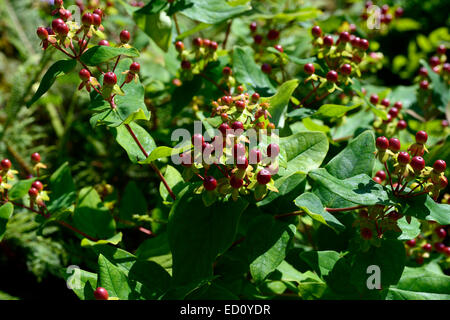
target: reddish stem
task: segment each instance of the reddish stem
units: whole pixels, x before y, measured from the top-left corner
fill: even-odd
[[[331,212],[337,212],[350,211],[363,208],[364,208],[368,207],[363,205],[359,205],[357,206],[342,208],[325,208],[326,211]]]

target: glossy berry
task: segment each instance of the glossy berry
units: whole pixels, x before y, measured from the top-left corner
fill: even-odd
[[[280,32],[278,30],[272,29],[270,30],[269,31],[267,35],[267,39],[272,41],[278,39],[279,37]]]
[[[100,16],[101,17],[103,17],[103,11],[100,9],[98,8],[94,10],[93,13],[94,14],[96,14]]]
[[[268,184],[271,180],[271,176],[270,172],[266,169],[262,169],[258,172],[257,177],[257,179],[258,183],[264,185]]]
[[[62,23],[57,24],[55,28],[53,28],[56,34],[63,36],[66,36],[68,34],[69,30],[69,28],[66,23],[62,22]],[[55,20],[59,20],[63,21],[61,19],[57,19]]]
[[[423,158],[419,156],[416,156],[412,158],[411,163],[412,168],[416,171],[420,171],[424,169],[425,167],[425,162]]]
[[[395,11],[395,17],[399,18],[399,17],[403,16],[404,10],[402,7],[398,7]]]
[[[348,32],[344,31],[345,32],[341,32],[339,36],[339,41],[345,43],[346,43],[350,41],[350,34]]]
[[[439,227],[435,229],[435,232],[438,237],[442,239],[444,239],[445,238],[447,234],[446,230],[442,227]]]
[[[175,43],[175,47],[178,52],[182,52],[184,49],[184,43],[182,41],[178,41]]]
[[[270,157],[274,158],[278,156],[280,152],[280,148],[278,144],[272,143],[267,146],[267,155]]]
[[[389,147],[389,141],[386,137],[382,136],[376,139],[376,146],[378,150],[387,150]]]
[[[226,123],[222,123],[219,127],[218,129],[222,134],[223,135],[225,136],[226,135],[226,131],[229,130],[230,130],[230,126]]]
[[[282,46],[280,45],[275,45],[274,48],[281,53],[283,53],[283,51],[284,51]]]
[[[94,18],[92,13],[86,12],[88,13],[83,14],[82,19],[82,24],[87,27],[88,27],[94,23]]]
[[[204,144],[205,142],[204,137],[199,133],[197,133],[192,136],[191,141],[194,146],[199,146]]]
[[[445,245],[442,243],[436,242],[435,244],[434,242],[434,247],[436,251],[441,252],[443,252],[445,248]]]
[[[446,169],[446,162],[443,160],[436,160],[433,166],[434,171],[438,173],[441,173],[445,171]]]
[[[257,44],[261,44],[263,39],[263,37],[261,35],[257,34],[253,36],[254,42]]]
[[[245,156],[246,155],[241,155],[243,156],[238,156],[236,159],[236,164],[237,168],[242,169],[240,170],[245,170],[248,166],[249,163],[248,160]]]
[[[222,102],[227,105],[231,105],[232,101],[233,101],[232,96],[223,96],[221,99]]]
[[[43,184],[39,181],[37,181],[39,180],[35,181],[32,183],[32,187],[38,190],[38,191],[42,191],[44,187],[43,188]]]
[[[428,76],[428,71],[425,67],[421,67],[419,70],[419,75],[424,77]]]
[[[250,30],[252,33],[256,31],[257,29],[257,23],[255,22],[251,22],[249,26]]]
[[[380,170],[376,173],[376,177],[379,177],[383,182],[386,178],[386,174],[385,171],[381,170]]]
[[[81,80],[85,81],[89,80],[91,76],[90,72],[86,69],[81,69],[79,73],[79,76]]]
[[[122,30],[120,34],[120,41],[125,44],[129,42],[131,37],[129,31],[125,30]]]
[[[207,39],[203,39],[203,46],[206,48],[210,46],[211,44],[211,40]]]
[[[401,101],[399,101],[395,103],[394,106],[396,108],[399,110],[401,110],[403,107],[403,105]]]
[[[399,153],[397,159],[400,164],[405,165],[409,163],[410,161],[410,156],[408,152],[407,152],[404,151]]]
[[[38,36],[41,40],[44,40],[48,38],[48,32],[46,28],[40,27],[39,27],[36,32]]]
[[[352,35],[350,37],[350,42],[353,47],[357,48],[361,45],[360,44],[361,39],[358,37],[356,37]]]
[[[203,184],[204,188],[209,191],[215,190],[217,186],[217,181],[214,177],[210,176],[206,176],[203,182]]]
[[[209,49],[213,50],[211,51],[216,51],[218,48],[218,43],[214,41],[212,41],[209,46]]]
[[[109,42],[106,40],[102,40],[98,42],[98,45],[101,46],[110,46]]]
[[[36,152],[32,154],[31,157],[31,161],[35,163],[39,163],[41,161],[41,157],[39,153]]]
[[[439,179],[439,181],[438,185],[439,189],[445,189],[447,187],[448,183],[448,179],[444,176],[440,176]]]
[[[383,183],[382,182],[381,178],[377,176],[376,176],[372,178],[373,180],[374,181],[379,184]]]
[[[421,144],[425,144],[427,142],[428,136],[426,132],[424,131],[418,131],[416,134],[415,138],[417,143]]]
[[[440,64],[440,60],[439,57],[435,56],[431,57],[429,62],[430,62],[431,67],[434,67]]]
[[[330,47],[332,46],[334,42],[333,38],[329,35],[328,35],[324,37],[323,40],[325,46]]]
[[[262,72],[267,73],[265,74],[270,74],[272,69],[272,68],[269,64],[265,63],[263,63],[261,67]]]
[[[117,82],[117,77],[115,73],[111,72],[106,72],[108,73],[105,73],[103,81],[104,85],[109,86],[114,86]]]
[[[419,83],[420,89],[424,90],[428,90],[429,86],[429,82],[426,80],[424,80]]]
[[[313,30],[311,31],[313,36],[316,38],[320,37],[322,33],[322,31],[320,27],[319,26],[315,26],[311,29]]]
[[[182,69],[186,70],[191,69],[191,63],[189,61],[185,60],[184,59],[181,63],[181,65]]]
[[[55,7],[60,8],[63,4],[63,0],[55,0],[54,3]]]
[[[332,83],[337,82],[338,78],[338,75],[336,71],[332,70],[330,70],[327,74],[326,76],[327,80],[327,81],[334,82]]]
[[[37,189],[33,187],[31,187],[28,192],[28,193],[31,198],[35,198],[37,197],[39,193],[38,189]]]
[[[441,126],[444,127],[444,128],[449,126],[449,122],[446,120],[442,120],[441,122]]]
[[[238,143],[233,146],[233,152],[234,156],[236,159],[241,156],[244,156],[246,151],[244,144]]]
[[[422,248],[423,250],[427,252],[431,252],[432,248],[432,245],[429,243],[427,243],[423,245]]]
[[[397,124],[397,128],[400,130],[402,130],[406,129],[407,125],[406,121],[404,120],[399,120]]]
[[[350,75],[352,71],[352,68],[350,64],[345,64],[341,66],[341,70],[342,74],[346,75]]]
[[[406,241],[406,244],[410,247],[415,247],[416,245],[416,240],[414,239],[413,239]]]
[[[381,105],[386,106],[384,107],[389,107],[390,103],[389,99],[386,98],[381,101]]]
[[[400,140],[396,138],[392,138],[390,139],[389,140],[389,149],[394,152],[398,152],[400,150],[401,146]]]
[[[242,111],[244,110],[246,106],[244,101],[240,100],[239,100],[235,102],[235,105],[238,110]]]
[[[193,45],[197,47],[201,47],[203,44],[203,39],[199,37],[195,38],[194,37],[193,44]]]
[[[233,175],[230,180],[230,185],[235,189],[239,189],[243,184],[243,179],[241,179]]]
[[[397,116],[399,112],[399,111],[396,107],[392,107],[388,112],[389,116],[390,114],[392,118],[398,117]]]
[[[446,73],[450,73],[450,63],[445,63],[444,62],[443,69]]]
[[[93,293],[96,300],[108,300],[109,296],[107,290],[102,287],[98,287]]]
[[[314,74],[315,70],[315,68],[313,64],[311,63],[309,63],[304,65],[304,71],[308,74]]]
[[[445,45],[439,45],[437,49],[437,53],[442,55],[446,53],[446,49]]]
[[[365,51],[369,49],[369,43],[367,39],[361,39],[359,42],[359,48],[360,48]]]
[[[8,159],[3,159],[0,163],[0,165],[1,169],[5,170],[9,170],[11,168],[12,164],[10,160]]]
[[[56,20],[55,18],[52,22],[52,29],[56,31],[56,29],[57,29],[59,25],[65,24],[65,23],[62,19],[58,18]]]
[[[370,240],[371,239],[373,235],[371,230],[368,228],[363,228],[360,230],[361,236],[362,238],[366,240]]]
[[[260,99],[260,95],[259,94],[255,92],[256,93],[253,93],[251,98],[253,102],[256,102]]]
[[[140,64],[137,62],[133,62],[130,66],[130,72],[136,74],[140,72]]]
[[[373,93],[370,97],[370,101],[371,103],[376,105],[378,103],[379,99],[378,95],[374,94]]]
[[[260,150],[256,149],[252,149],[251,151],[250,149],[249,156],[250,162],[251,164],[255,164],[260,162],[262,157],[261,152]]]

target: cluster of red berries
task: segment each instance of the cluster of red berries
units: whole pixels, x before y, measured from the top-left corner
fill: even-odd
[[[355,226],[359,227],[361,237],[369,242],[362,244],[367,246],[370,241],[379,241],[382,237],[385,232],[390,231],[401,232],[401,231],[397,224],[399,219],[403,217],[394,207],[394,209],[380,205],[377,205],[366,208],[368,209],[361,209],[358,214],[359,218],[355,220],[354,225]]]
[[[445,45],[439,45],[436,52],[436,55],[434,55],[429,59],[429,63],[433,71],[438,74],[442,76],[447,83],[450,84],[450,63],[447,62],[446,49]],[[430,87],[430,79],[428,71],[424,66],[419,69],[418,78],[419,86],[422,91],[427,91]]]
[[[394,9],[389,7],[389,5],[385,4],[381,7],[379,14],[380,12],[380,17],[376,17],[374,18],[379,19],[380,24],[386,26],[390,24],[394,18],[399,18],[403,16],[404,11],[402,7],[397,7],[394,11]],[[361,18],[365,21],[369,19],[371,14],[377,14],[376,10],[372,10],[375,8],[373,2],[371,1],[367,1],[365,5],[363,13],[361,14]]]
[[[382,119],[380,118],[374,122],[374,126],[376,133],[391,136],[396,132],[407,128],[407,122],[403,118],[401,111],[403,107],[403,103],[400,101],[395,102],[391,107],[391,101],[387,98],[382,99],[381,102],[377,94],[372,94],[369,99],[372,104],[379,108],[383,109],[387,111],[387,119]]]
[[[445,176],[446,164],[444,160],[436,160],[432,167],[426,167],[425,161],[422,157],[427,150],[425,146],[428,136],[425,131],[418,131],[416,134],[416,142],[409,147],[408,151],[401,151],[401,145],[399,139],[395,138],[388,139],[383,136],[376,138],[377,155],[378,159],[384,164],[389,177],[391,188],[397,196],[404,197],[409,197],[416,196],[421,194],[430,193],[435,200],[438,198],[440,191],[446,188],[448,184],[448,180]],[[374,178],[375,181],[380,183],[386,179],[386,173],[383,171],[379,171]],[[393,159],[395,169],[392,176],[388,169],[387,162],[389,158]],[[411,189],[408,193],[402,194],[410,182]],[[397,177],[397,181],[394,185],[392,179],[393,175]],[[418,187],[420,192],[413,193]]]
[[[181,61],[182,74],[185,78],[190,79],[194,76],[193,75],[201,73],[208,63],[217,60],[218,56],[217,55],[218,43],[209,39],[203,39],[197,36],[192,43],[193,45],[191,50],[186,49],[184,44],[182,41],[178,41],[175,43],[175,47],[179,54],[178,56]]]
[[[424,260],[430,258],[430,254],[434,251],[439,254],[444,254],[447,258],[450,258],[450,246],[445,246],[445,240],[448,234],[444,226],[435,226],[435,223],[428,221],[425,225],[425,230],[417,237],[413,239],[409,240],[405,242],[407,251],[407,255],[415,260],[417,264],[422,264]]]
[[[218,135],[214,136],[211,143],[206,142],[204,137],[200,134],[195,134],[192,138],[193,150],[181,154],[182,165],[186,167],[184,175],[191,176],[195,174],[203,180],[203,188],[215,197],[231,193],[232,197],[236,200],[239,194],[248,194],[253,189],[255,198],[259,200],[263,198],[268,190],[277,191],[273,184],[272,176],[278,172],[278,165],[277,158],[280,152],[279,144],[273,143],[263,146],[257,143],[253,147],[248,135],[248,130],[253,129],[271,139],[277,139],[272,130],[275,126],[269,121],[270,115],[267,103],[259,103],[260,98],[258,93],[254,93],[251,97],[239,85],[236,96],[224,96],[213,102],[212,117],[221,118],[221,123],[217,129]],[[213,165],[223,177],[218,179],[208,173]],[[204,168],[204,177],[199,172],[200,168]],[[198,161],[199,153],[202,158]]]

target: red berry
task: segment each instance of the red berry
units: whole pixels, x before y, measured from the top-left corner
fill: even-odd
[[[103,81],[104,85],[109,86],[114,86],[117,82],[117,77],[115,73],[111,72],[106,72],[108,73],[105,73]]]
[[[218,129],[222,134],[223,135],[225,136],[226,135],[226,131],[229,130],[230,130],[230,126],[226,123],[222,123],[219,127]]]
[[[82,24],[87,27],[88,27],[94,23],[94,18],[92,14],[93,13],[87,13],[83,14],[82,19]]]
[[[11,168],[12,164],[10,160],[8,159],[3,159],[0,163],[0,165],[1,169],[5,170],[9,170]]]
[[[69,10],[65,10],[61,12],[60,13],[60,17],[65,21],[69,20],[70,19],[72,15],[70,11]]]
[[[241,156],[244,156],[246,151],[245,146],[242,144],[238,143],[233,146],[233,150],[234,158],[236,158],[236,159]]]
[[[36,152],[32,154],[31,157],[31,161],[37,163],[39,163],[41,161],[41,157],[39,153]]]
[[[46,28],[40,27],[37,30],[37,34],[40,39],[42,40],[46,40],[48,37],[48,30],[47,32]]]
[[[415,138],[417,143],[421,144],[425,144],[428,138],[428,136],[426,132],[424,131],[418,131],[416,134]]]
[[[381,101],[381,105],[386,106],[384,107],[389,107],[390,103],[389,99],[386,98]]]
[[[55,7],[60,8],[63,4],[63,0],[55,0],[54,3]]]
[[[280,148],[278,144],[272,143],[267,146],[267,155],[270,157],[274,158],[278,156],[280,152]]]
[[[378,95],[374,94],[373,93],[370,97],[370,102],[373,104],[377,104],[379,100],[379,99]]]
[[[439,57],[435,56],[431,57],[429,62],[430,62],[431,67],[434,67],[440,64],[440,60]]]
[[[440,176],[439,179],[439,181],[438,185],[439,189],[445,189],[447,187],[448,183],[448,179],[444,176]]]
[[[395,16],[397,17],[401,17],[403,15],[404,11],[405,10],[401,7],[398,7],[395,11]]]
[[[199,133],[197,133],[193,135],[191,139],[192,144],[195,146],[203,145],[205,142],[204,137]]]
[[[429,243],[427,243],[423,245],[422,248],[424,251],[430,252],[432,249],[432,245]]]
[[[62,19],[58,18],[56,20],[55,18],[52,22],[52,29],[56,31],[56,29],[57,29],[59,25],[65,24],[65,23]]]
[[[236,122],[233,122],[231,126],[233,130],[239,130],[239,129],[243,130],[244,128],[244,127],[243,123],[239,121],[234,121]]]
[[[353,35],[350,35],[350,42],[353,47],[358,48],[360,45],[361,38],[360,40],[360,38]]]
[[[284,50],[283,49],[281,45],[275,45],[274,48],[281,53],[283,53]]]
[[[193,41],[193,45],[197,47],[201,47],[203,44],[203,39],[199,37],[195,38]]]
[[[109,42],[106,40],[102,40],[98,42],[98,45],[101,46],[110,46]]]
[[[86,69],[81,69],[79,73],[79,76],[81,80],[85,81],[89,80],[91,76],[90,72]]]
[[[256,102],[260,99],[260,95],[259,94],[255,92],[256,93],[253,93],[251,98],[253,102]]]
[[[39,193],[38,189],[37,189],[33,187],[31,187],[28,192],[29,196],[32,198],[33,198],[37,197]]]
[[[232,71],[230,67],[226,66],[225,66],[222,71],[222,74],[226,76],[228,76],[232,74]]]
[[[392,107],[389,111],[388,114],[390,114],[392,118],[398,117],[397,116],[399,112],[399,111],[396,107]]]
[[[236,88],[236,92],[240,94],[242,94],[244,91],[244,87],[241,85],[240,85]]]
[[[386,174],[385,171],[381,170],[380,170],[376,173],[376,177],[379,177],[383,182],[386,178]]]
[[[272,69],[272,68],[269,64],[265,63],[263,63],[261,67],[262,72],[267,73],[265,74],[270,74]]]
[[[120,41],[125,44],[129,42],[131,37],[129,31],[125,30],[122,30],[120,34]]]
[[[350,64],[345,64],[341,66],[341,72],[345,75],[350,75],[352,71],[352,68]]]
[[[443,252],[446,256],[450,256],[450,247],[445,247],[445,250],[444,248]]]
[[[445,248],[445,245],[442,243],[436,242],[435,244],[434,242],[434,247],[436,251],[441,252],[443,252]]]
[[[329,35],[325,36],[323,39],[324,45],[330,47],[332,46],[334,42],[333,38]]]
[[[267,39],[272,41],[278,39],[279,37],[280,32],[274,29],[273,29],[269,30],[269,31],[267,35]]]
[[[400,150],[401,146],[400,140],[396,138],[392,138],[390,139],[389,140],[389,149],[394,152],[398,152]]]
[[[311,63],[309,63],[304,65],[304,71],[308,74],[314,74],[315,70],[315,68],[313,64]]]
[[[263,37],[261,35],[257,34],[253,36],[254,42],[257,44],[261,44],[263,39]]]
[[[410,247],[415,247],[416,245],[416,240],[414,239],[413,239],[406,241],[406,244]]]
[[[332,70],[330,70],[327,74],[326,76],[327,80],[328,81],[333,82],[337,82],[338,78],[338,75],[336,71]]]
[[[241,179],[233,175],[230,180],[230,185],[235,189],[239,189],[243,184],[243,179]]]
[[[412,158],[411,163],[412,168],[416,171],[420,171],[424,169],[425,167],[425,162],[423,158],[419,156],[416,156]]]
[[[373,234],[372,235],[372,231],[368,228],[362,228],[360,231],[362,238],[366,240],[370,240],[371,239]]]
[[[100,16],[101,17],[103,17],[103,11],[100,9],[98,8],[94,10],[93,13],[94,14],[96,14]]]
[[[399,110],[401,110],[403,106],[402,102],[400,101],[399,101],[395,103],[394,106],[396,108]]]
[[[441,122],[441,126],[444,127],[448,127],[449,126],[449,122],[446,120],[442,120]]]
[[[422,80],[424,81],[421,81],[419,85],[422,90],[428,90],[429,86],[429,82],[426,80]]]
[[[445,45],[439,45],[437,49],[437,53],[442,55],[446,53],[446,49]]]
[[[135,74],[138,73],[139,73],[140,69],[140,64],[137,62],[133,62],[130,66],[130,72]]]
[[[384,14],[386,14],[387,13],[389,9],[389,5],[385,4],[384,4],[381,9],[381,13]]]
[[[423,256],[417,256],[415,260],[418,265],[423,264],[424,260]]]
[[[40,181],[36,180],[38,181],[34,181],[32,184],[32,187],[38,190],[38,191],[42,191],[43,189],[43,185]]]
[[[447,234],[446,230],[442,227],[439,227],[435,229],[435,232],[438,237],[442,239],[444,239],[445,238]]]
[[[410,156],[408,152],[407,152],[404,151],[399,153],[397,159],[400,164],[405,165],[409,163],[410,161]]]
[[[365,51],[369,49],[369,43],[367,39],[361,39],[359,42],[359,48],[360,48]]]
[[[256,31],[257,27],[257,23],[255,22],[251,22],[249,26],[250,28],[250,30],[252,33]]]
[[[386,137],[382,136],[376,139],[376,146],[378,150],[387,150],[389,147],[389,141]]]
[[[235,105],[237,109],[242,111],[243,110],[244,110],[246,106],[244,101],[240,100],[239,100],[235,102]]]
[[[181,63],[181,65],[182,69],[186,70],[191,69],[191,63],[189,61],[185,60],[184,59]]]
[[[445,63],[444,62],[443,69],[446,73],[450,73],[450,63]]]
[[[247,168],[249,163],[247,158],[243,155],[242,156],[238,156],[236,159],[237,165],[236,163],[237,168],[244,170]]]
[[[348,32],[344,31],[345,32],[341,32],[339,36],[339,40],[344,43],[349,42],[350,40],[350,34]]]
[[[227,105],[230,105],[232,102],[233,101],[232,96],[223,96],[221,99],[222,102]]]
[[[312,35],[316,38],[320,37],[322,33],[322,31],[320,27],[318,26],[314,26],[312,29]]]
[[[425,67],[421,67],[419,70],[419,75],[420,75],[424,77],[428,76],[428,71]]]
[[[258,173],[257,175],[257,179],[258,183],[263,185],[268,184],[271,180],[271,176],[270,172],[266,169],[261,169]]]
[[[182,52],[184,49],[184,43],[182,41],[178,41],[175,43],[175,47],[178,52]]]
[[[391,114],[388,113],[387,115],[387,119],[382,121],[384,122],[382,123],[390,123],[392,121],[392,117]]]
[[[209,49],[213,50],[211,51],[216,51],[218,48],[218,43],[214,41],[211,41],[210,46],[209,44]]]
[[[436,173],[441,173],[445,171],[446,169],[446,162],[443,160],[436,160],[433,166],[434,171],[438,172]]]
[[[356,31],[356,25],[354,24],[350,24],[349,27],[349,31],[352,33]]]
[[[400,130],[406,129],[407,125],[406,121],[403,120],[399,120],[397,124],[397,128]]]
[[[203,39],[203,46],[205,47],[209,47],[211,43],[211,40],[207,39]]]
[[[260,150],[256,149],[252,149],[251,151],[250,149],[249,155],[250,163],[252,164],[256,164],[260,162],[262,157],[261,152]]]
[[[56,24],[56,28],[54,28],[55,32],[60,35],[63,36],[67,35],[69,31],[69,27],[64,22],[57,25]],[[60,18],[59,20],[61,20]]]
[[[217,186],[217,181],[214,177],[210,176],[206,176],[203,182],[203,184],[204,188],[209,191],[215,190]]]
[[[94,292],[94,296],[96,300],[108,300],[109,296],[109,295],[106,289],[102,288],[103,287],[98,287]]]
[[[377,176],[376,176],[372,178],[373,180],[374,181],[379,184],[383,183],[382,182],[381,178]]]

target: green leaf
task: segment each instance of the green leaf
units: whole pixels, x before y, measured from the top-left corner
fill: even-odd
[[[0,241],[1,241],[4,235],[6,230],[6,226],[9,220],[12,215],[14,210],[14,206],[9,202],[7,202],[0,207]]]
[[[235,46],[233,52],[233,69],[235,72],[235,77],[237,82],[246,86],[250,93],[256,91],[262,95],[262,96],[275,93],[276,89],[274,87],[271,83],[267,75],[262,72],[260,66],[257,65],[254,60],[254,52],[252,48],[248,47],[243,47]]]
[[[125,188],[123,195],[120,201],[119,212],[119,216],[121,219],[131,221],[134,214],[143,215],[147,213],[147,202],[143,194],[134,181],[130,181]]]
[[[436,74],[432,69],[427,62],[422,59],[421,58],[420,63],[428,70],[428,74],[431,80],[432,87],[433,93],[433,100],[436,104],[436,106],[440,111],[445,113],[447,108],[450,104],[450,92],[449,88],[445,83],[440,75]]]
[[[74,222],[76,227],[91,236],[100,239],[107,239],[115,235],[115,222],[108,209],[103,204],[96,190],[91,187],[85,187],[79,193],[76,206],[73,217]]]
[[[100,254],[98,261],[99,267],[98,282],[98,286],[104,288],[108,291],[109,297],[115,297],[121,300],[128,300],[132,290],[129,285],[127,277],[125,273],[113,264],[106,258]]]
[[[37,179],[35,178],[25,180],[21,180],[15,183],[8,193],[8,198],[11,200],[15,200],[20,199],[26,195],[31,187],[32,183]]]
[[[77,267],[69,267],[63,273],[64,279],[66,280],[67,284],[81,300],[95,300],[93,293],[97,286],[97,274],[86,271],[81,269]]]
[[[317,184],[324,187],[330,191],[347,200],[360,205],[369,205],[382,204],[387,205],[390,203],[388,194],[382,185],[375,183],[367,174],[362,174],[343,180],[337,178],[331,175],[326,169],[322,168],[309,172],[309,177],[313,179]]]
[[[334,229],[339,231],[345,229],[345,226],[341,223],[331,214],[326,211],[322,203],[318,197],[312,193],[308,192],[302,194],[295,199],[295,203],[298,207],[306,212],[310,217],[319,222],[329,226]]]
[[[55,212],[62,209],[62,210],[67,209],[75,202],[76,198],[76,191],[75,187],[68,162],[66,162],[58,168],[50,177],[50,188],[51,192],[50,197],[50,204],[48,208],[50,212]]]
[[[324,277],[328,276],[332,269],[333,271],[334,266],[338,260],[342,257],[338,252],[334,251],[308,251],[300,253],[300,258],[302,258],[319,276]]]
[[[167,165],[164,174],[164,179],[165,177],[167,183],[174,193],[176,196],[178,193],[184,185],[184,180],[180,172],[175,168],[169,165]],[[160,184],[159,191],[161,196],[164,201],[172,201],[172,198],[170,196],[168,191],[164,185],[162,181]]]
[[[163,50],[167,52],[172,40],[172,22],[171,18],[167,15],[165,11],[159,10],[148,10],[148,7],[153,5],[154,0],[148,4],[148,5],[137,11],[133,15],[136,25],[152,38],[153,41]],[[167,4],[167,1],[164,2]]]
[[[177,148],[179,149],[172,148],[165,146],[161,146],[156,148],[155,148],[144,161],[141,161],[138,163],[143,164],[149,164],[156,160],[169,157],[173,155],[178,154],[184,150],[183,148]]]
[[[418,218],[418,219],[435,221],[442,225],[446,225],[450,224],[450,206],[447,204],[441,204],[437,203],[428,195],[422,195],[420,196],[412,197],[407,200],[404,204],[405,208],[404,210],[404,214]]]
[[[108,239],[103,240],[93,241],[89,239],[86,238],[82,239],[81,244],[82,247],[91,247],[97,245],[109,244],[116,245],[120,242],[122,241],[122,232],[120,232],[116,234]]]
[[[262,99],[263,102],[269,102],[270,104],[269,112],[271,113],[272,117],[271,122],[273,122],[277,128],[284,128],[285,116],[291,96],[299,84],[299,80],[294,79],[285,82],[278,88],[277,92],[274,96],[267,98]]]
[[[399,282],[395,286],[391,286],[386,297],[387,300],[450,300],[450,276],[434,272],[427,269],[425,265],[424,267],[417,268],[405,267],[404,271]]]
[[[335,117],[339,118],[343,116],[348,112],[359,107],[362,104],[360,103],[351,106],[347,106],[332,104],[323,104],[315,114],[316,116],[331,117]]]
[[[400,240],[408,240],[416,238],[420,233],[421,231],[421,224],[419,220],[413,217],[412,216],[411,220],[409,224],[405,216],[403,217],[397,221],[397,226],[401,229],[402,233],[400,235],[397,239]]]
[[[116,47],[104,46],[99,46],[99,45],[91,48],[86,51],[80,58],[82,62],[89,66],[95,66],[108,61],[117,57],[120,55],[131,57],[139,57],[139,51],[135,48]]]
[[[353,83],[353,88],[360,97],[371,109],[372,112],[378,117],[382,118],[383,120],[387,120],[387,113],[383,110],[379,109],[371,103],[368,97],[363,93],[362,86],[361,82],[358,79],[354,78],[352,79]]]
[[[179,195],[171,211],[169,218],[168,230],[169,234],[169,243],[171,248],[173,261],[173,278],[176,284],[181,284],[196,281],[211,277],[213,273],[212,265],[219,254],[225,252],[233,242],[236,234],[238,222],[242,213],[248,205],[244,200],[240,199],[237,201],[216,201],[212,206],[204,207],[201,196],[196,194],[192,194],[193,186],[185,189],[181,196]]]
[[[251,9],[250,1],[244,5],[230,6],[227,1],[219,0],[188,0],[188,3],[192,3],[193,5],[181,11],[182,13],[191,19],[195,20],[209,24],[216,24],[224,21],[234,17],[243,13]]]
[[[114,128],[114,134],[117,141],[126,151],[131,162],[136,163],[142,161],[146,158],[142,151],[128,130],[125,125],[121,125],[121,126]],[[156,148],[156,144],[150,134],[143,128],[134,122],[129,124],[129,125],[140,142],[145,151],[149,154]]]
[[[280,157],[287,162],[287,169],[280,167],[278,174],[282,176],[300,171],[304,173],[308,173],[311,170],[318,168],[323,161],[328,151],[329,145],[326,135],[320,132],[300,132],[287,137],[280,138]]]
[[[43,95],[48,91],[55,81],[57,77],[70,72],[75,68],[76,64],[76,60],[61,60],[56,62],[48,69],[46,73],[42,79],[37,91],[33,96],[30,101],[27,102],[27,106],[29,107],[39,99]]]

